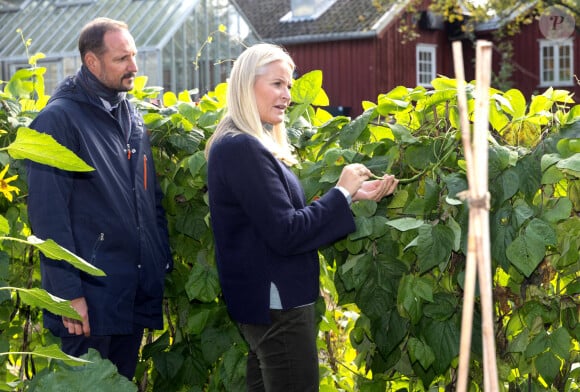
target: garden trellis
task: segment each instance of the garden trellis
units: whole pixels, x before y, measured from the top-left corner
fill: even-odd
[[[486,391],[498,391],[497,367],[495,355],[495,345],[493,321],[493,305],[489,222],[488,159],[488,139],[489,93],[491,74],[491,57],[492,43],[485,41],[477,41],[476,52],[476,73],[474,123],[472,138],[468,116],[461,42],[457,41],[452,44],[457,84],[458,105],[460,118],[461,132],[469,187],[463,196],[469,203],[468,253],[466,259],[464,302],[462,320],[457,391],[462,392],[467,390],[475,291],[475,278],[479,272],[479,287],[481,302],[484,375],[484,387]]]

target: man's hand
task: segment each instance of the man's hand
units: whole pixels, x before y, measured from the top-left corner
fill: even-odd
[[[71,305],[77,312],[82,317],[82,321],[80,320],[71,319],[66,317],[62,317],[64,327],[67,328],[70,334],[90,336],[90,327],[88,313],[88,307],[86,301],[84,297],[82,297],[71,300]]]

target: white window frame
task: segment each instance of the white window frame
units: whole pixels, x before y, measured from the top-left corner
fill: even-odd
[[[552,87],[565,86],[570,86],[574,85],[574,44],[572,39],[567,39],[563,40],[539,40],[539,72],[540,86],[545,87],[554,86]],[[567,48],[569,51],[567,61],[569,61],[569,78],[563,78],[561,74],[561,70],[563,66],[562,48]],[[544,53],[548,48],[551,48],[553,52],[553,56],[552,79],[546,78],[547,74],[550,70],[545,68],[545,64],[547,60]]]
[[[417,85],[427,87],[432,87],[431,82],[437,75],[437,45],[433,44],[418,43],[416,47],[416,81]],[[430,61],[426,61],[423,57],[422,54],[426,54],[430,56]],[[426,70],[425,67],[431,68]]]

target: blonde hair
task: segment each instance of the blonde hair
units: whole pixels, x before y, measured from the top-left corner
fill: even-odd
[[[259,139],[268,150],[277,158],[289,166],[296,164],[297,160],[293,155],[287,138],[287,134],[284,122],[273,125],[272,130],[268,133],[261,122],[254,92],[255,78],[262,73],[265,66],[276,61],[282,61],[290,66],[291,70],[295,69],[295,64],[287,52],[280,46],[264,43],[260,43],[247,48],[238,58],[235,62],[231,72],[227,88],[226,99],[226,113],[213,134],[206,143],[205,154],[208,158],[211,147],[215,141],[226,135],[231,135],[242,133],[251,135]]]

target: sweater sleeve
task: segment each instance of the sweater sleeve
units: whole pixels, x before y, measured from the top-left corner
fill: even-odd
[[[249,136],[242,135],[231,138],[215,151],[215,156],[209,158],[218,166],[217,171],[254,228],[270,248],[282,255],[298,254],[314,250],[337,240],[355,230],[354,220],[348,202],[339,189],[332,188],[318,200],[307,206],[303,205],[303,189],[298,185],[293,187],[286,177],[285,171],[275,157],[256,139]]]
[[[75,246],[71,228],[69,210],[69,200],[72,193],[73,174],[56,168],[29,161],[27,165],[28,197],[28,212],[33,234],[43,240],[51,239],[75,254]],[[68,263],[60,260],[53,260],[43,257],[42,270],[43,286],[54,295],[66,299],[73,299],[83,296],[78,270]],[[60,143],[69,148],[73,147],[71,140],[66,138],[64,130],[67,126],[60,115],[47,111],[40,114],[30,126],[38,131],[50,134]]]

